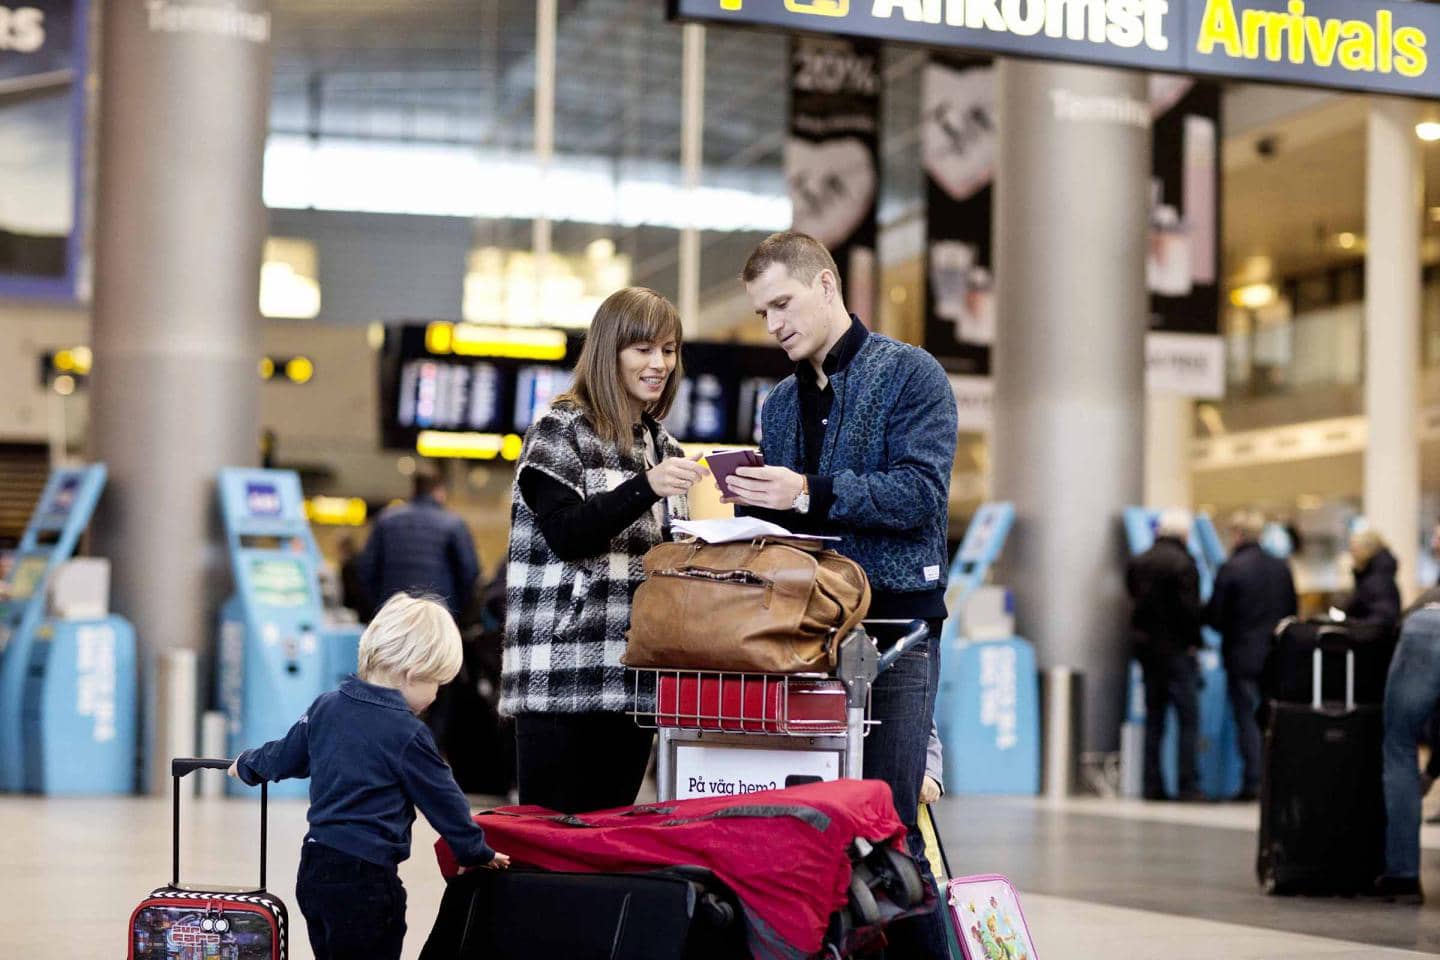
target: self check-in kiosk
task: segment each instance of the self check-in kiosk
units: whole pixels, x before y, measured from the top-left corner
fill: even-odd
[[[106,467],[100,464],[56,470],[49,479],[18,548],[0,626],[0,785],[4,790],[56,794],[130,793],[135,787],[137,738],[137,657],[135,631],[126,620],[108,613],[108,565],[99,560],[71,561],[106,483]]]
[[[1197,732],[1197,762],[1200,792],[1213,799],[1225,799],[1239,792],[1243,777],[1243,764],[1238,751],[1237,733],[1228,701],[1226,674],[1222,664],[1219,635],[1207,626],[1202,629],[1203,645],[1197,656],[1201,688],[1199,692],[1199,728]],[[1144,729],[1147,722],[1142,669],[1133,659],[1129,668],[1128,703],[1122,738],[1122,792],[1133,797],[1142,791]],[[1198,566],[1202,603],[1209,600],[1216,576],[1227,555],[1210,517],[1200,513],[1193,522],[1188,547]],[[1159,512],[1131,506],[1124,511],[1124,525],[1130,554],[1137,556],[1153,546]],[[1162,750],[1162,773],[1167,791],[1174,795],[1178,790],[1178,721],[1173,707],[1167,712]]]
[[[299,479],[293,471],[228,468],[220,471],[219,492],[236,592],[221,609],[218,699],[226,715],[227,747],[231,755],[283,735],[317,697],[356,670],[360,629],[356,624],[327,624],[318,577],[319,553],[306,517]],[[271,788],[275,796],[306,796],[308,781],[285,781]]]
[[[988,573],[1000,555],[1015,518],[1014,506],[1008,502],[983,504],[969,526],[949,572],[946,596],[948,614],[942,633],[940,682],[934,717],[945,755],[944,783],[948,792],[970,794],[1033,794],[1039,791],[1040,763],[1038,679],[1034,646],[1013,635],[1013,612],[1009,591],[985,586]]]

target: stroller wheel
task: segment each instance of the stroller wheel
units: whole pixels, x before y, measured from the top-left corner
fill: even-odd
[[[914,861],[891,847],[885,847],[882,853],[884,866],[885,886],[895,903],[903,909],[909,909],[923,903],[925,898],[924,882],[919,870]]]
[[[851,909],[856,926],[864,927],[877,924],[881,918],[880,910],[874,894],[866,883],[868,872],[858,867],[852,874],[849,886],[849,893]]]

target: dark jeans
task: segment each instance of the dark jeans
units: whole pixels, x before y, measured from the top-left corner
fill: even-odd
[[[296,885],[296,898],[305,920],[315,960],[399,960],[406,929],[406,892],[394,868],[384,867],[317,843],[303,843]]]
[[[890,786],[898,816],[907,829],[907,843],[928,885],[935,886],[918,823],[919,794],[922,786],[939,674],[941,620],[929,621],[932,636],[924,644],[905,654],[877,679],[872,689],[872,719],[879,723],[872,727],[864,742],[864,778],[883,780]],[[885,930],[889,943],[886,960],[946,960],[949,956],[944,926],[945,918],[942,896],[936,911],[894,924]],[[871,630],[884,650],[903,629],[877,625]]]
[[[1387,822],[1385,875],[1400,878],[1419,878],[1421,805],[1418,748],[1440,696],[1440,611],[1423,608],[1407,618],[1388,673],[1383,710],[1383,778]]]
[[[1257,715],[1261,702],[1260,677],[1227,672],[1227,693],[1236,725],[1238,744],[1242,759],[1244,771],[1242,785],[1242,791],[1258,793],[1262,774],[1262,737]]]
[[[579,813],[633,804],[645,777],[654,737],[652,730],[637,727],[633,718],[623,713],[597,712],[577,714],[523,714],[516,717],[518,791],[520,804],[534,804],[565,813]]]
[[[1194,656],[1189,653],[1151,654],[1140,658],[1144,679],[1146,707],[1144,796],[1153,799],[1164,797],[1166,793],[1162,773],[1161,752],[1168,706],[1174,704],[1179,723],[1179,744],[1178,767],[1179,789],[1182,796],[1198,791],[1197,745],[1198,737],[1198,668]]]

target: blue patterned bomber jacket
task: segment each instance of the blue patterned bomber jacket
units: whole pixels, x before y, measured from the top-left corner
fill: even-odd
[[[875,589],[898,592],[927,590],[939,586],[946,567],[949,482],[957,443],[957,414],[953,393],[940,363],[923,350],[872,332],[852,361],[830,377],[834,398],[819,460],[819,475],[832,477],[834,501],[825,524],[842,537],[837,549],[862,565]],[[797,382],[793,374],[775,387],[762,406],[762,450],[766,463],[805,472]]]

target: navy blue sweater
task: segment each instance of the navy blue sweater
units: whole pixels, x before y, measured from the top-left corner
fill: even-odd
[[[458,618],[469,600],[479,571],[479,561],[469,530],[459,516],[446,510],[432,497],[417,497],[408,504],[384,511],[377,519],[369,539],[357,560],[358,573],[377,609],[396,592],[433,593],[443,597],[452,614]]]
[[[336,690],[321,695],[284,737],[240,754],[237,765],[240,778],[247,784],[310,776],[307,839],[392,869],[410,855],[411,831],[417,806],[454,851],[461,866],[487,864],[494,856],[481,828],[472,821],[470,807],[425,725],[412,713],[399,690],[369,684],[351,676]]]

